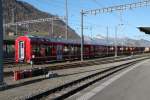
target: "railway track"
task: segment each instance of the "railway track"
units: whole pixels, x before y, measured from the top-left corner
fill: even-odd
[[[5,58],[4,60],[4,64],[14,64],[15,62],[14,58]]]
[[[123,61],[128,60],[135,59],[141,57],[148,56],[150,55],[136,55],[134,56],[130,57],[132,56],[127,57],[123,56],[119,56],[114,58],[115,57],[106,58],[108,57],[104,58],[91,60],[87,60],[82,62],[80,61],[76,62],[72,62],[66,63],[64,65],[64,63],[48,65],[34,65],[34,67],[43,67],[47,69],[48,70],[57,70],[69,68],[83,67],[95,65],[105,64],[110,63]],[[4,72],[4,76],[6,77],[14,75],[13,74],[13,70],[6,72]],[[20,68],[24,66],[28,66],[24,64],[23,65],[20,64],[16,66],[20,66]],[[28,69],[27,67],[26,69]]]
[[[80,79],[75,80],[71,82],[64,84],[53,89],[48,89],[45,91],[40,92],[37,94],[22,98],[21,99],[31,100],[35,99],[33,100],[46,100],[44,99],[50,100],[52,99],[57,100],[61,100],[66,98],[72,95],[89,86],[95,83],[96,82],[101,80],[111,75],[133,65],[143,60],[148,59],[148,57],[144,57],[144,58],[133,60],[135,61],[131,61],[127,63],[125,63],[121,65],[111,67],[98,72],[92,74],[84,77]]]

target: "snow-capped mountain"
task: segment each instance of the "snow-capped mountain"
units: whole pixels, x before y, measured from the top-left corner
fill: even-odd
[[[123,37],[125,38],[117,38],[117,45],[120,46],[124,45],[125,46],[130,46],[145,47],[150,47],[150,41],[142,39],[141,40],[137,40],[131,39],[127,37]],[[107,38],[101,35],[98,35],[92,38],[87,36],[84,36],[84,39],[85,43],[92,44],[107,45],[115,45],[115,38],[109,37],[107,41]]]

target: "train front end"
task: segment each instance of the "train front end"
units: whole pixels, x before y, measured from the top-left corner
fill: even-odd
[[[26,36],[22,36],[18,37],[15,41],[15,61],[18,63],[24,63],[25,62],[30,63],[31,57],[31,51],[30,38]]]

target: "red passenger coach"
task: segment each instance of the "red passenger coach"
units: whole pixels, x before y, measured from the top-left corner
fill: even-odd
[[[31,39],[26,36],[22,36],[18,37],[15,41],[15,56],[16,62],[28,62],[29,63],[31,59],[31,47],[32,49],[31,44]]]
[[[44,62],[58,61],[71,60],[80,59],[81,49],[80,41],[64,40],[51,39],[46,37],[32,36],[21,36],[17,38],[15,42],[15,54],[16,62],[20,62],[29,63],[32,61],[35,63]],[[110,56],[114,56],[115,54],[115,47],[111,45],[105,45],[93,43],[88,43],[84,42],[83,53],[83,58],[90,58],[99,57]],[[138,47],[120,46],[116,46],[118,47],[117,50],[118,55],[127,55],[139,53],[145,52],[143,51],[149,52],[147,48],[145,51],[145,47]]]
[[[74,58],[72,59],[79,58],[80,56],[80,47],[79,43],[73,42],[74,41],[69,41],[50,39],[45,37],[33,36],[21,36],[17,38],[15,42],[15,54],[16,62],[23,62],[30,63],[32,61],[36,63],[41,62],[45,62],[57,61],[68,60]],[[86,52],[88,53],[90,52]],[[88,55],[90,54],[86,54]]]

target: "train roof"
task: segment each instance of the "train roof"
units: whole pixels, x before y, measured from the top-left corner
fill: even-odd
[[[70,40],[60,39],[59,37],[59,39],[47,37],[40,36],[26,35],[25,36],[21,36],[21,37],[25,37],[29,38],[33,41],[39,41],[52,42],[58,43],[71,44],[79,44],[80,46],[81,41],[79,40]],[[91,45],[91,44],[94,45],[103,45],[105,44],[100,44],[99,42],[99,44],[93,41],[88,42],[90,41],[84,41],[84,44]]]
[[[80,46],[81,42],[80,40],[70,40],[60,39],[59,37],[59,39],[47,37],[40,36],[26,35],[25,36],[21,36],[17,38],[24,37],[30,38],[32,41],[37,41],[41,42],[39,41],[45,42],[43,41],[48,42],[60,43],[69,44],[79,44]],[[89,45],[97,45],[110,46],[114,46],[114,43],[107,43],[106,41],[102,40],[97,41],[93,40],[87,41],[89,40],[85,40],[84,43],[84,44]],[[123,45],[118,44],[118,46],[122,46]],[[141,46],[136,46],[137,47],[143,47]],[[128,46],[129,45],[125,45],[123,46]],[[134,47],[134,46],[130,46],[130,47]]]
[[[66,40],[62,39],[58,38],[60,39],[47,37],[40,36],[26,35],[27,37],[34,41],[34,40],[37,41],[37,40],[40,41],[52,42],[61,43],[74,44],[79,44],[80,42],[81,41],[73,40]]]

